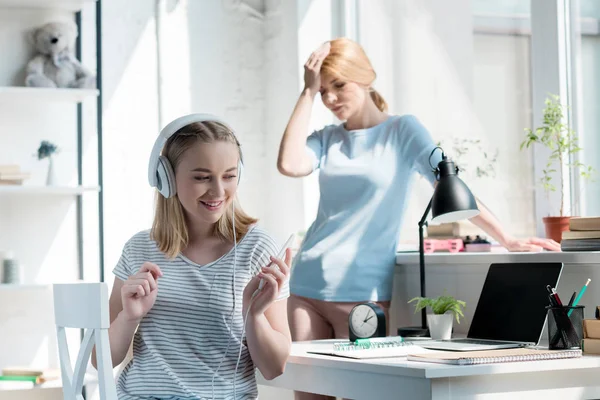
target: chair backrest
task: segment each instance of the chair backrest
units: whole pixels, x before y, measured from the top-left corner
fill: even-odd
[[[65,400],[83,400],[82,390],[87,366],[92,350],[95,344],[100,396],[101,400],[117,400],[115,381],[112,372],[112,363],[108,333],[110,325],[108,294],[108,286],[104,283],[75,283],[71,284],[53,284],[55,320],[57,331],[58,346],[64,397]],[[76,361],[74,370],[71,364],[65,328],[76,328],[85,329],[84,335]]]

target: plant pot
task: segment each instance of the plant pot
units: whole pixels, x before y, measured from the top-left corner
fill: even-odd
[[[435,340],[441,340],[450,339],[451,337],[453,322],[454,314],[427,314],[427,320],[428,324],[431,338]]]
[[[543,220],[545,227],[546,237],[560,243],[562,239],[562,232],[569,231],[569,222],[571,217],[567,216],[566,217],[544,217]]]

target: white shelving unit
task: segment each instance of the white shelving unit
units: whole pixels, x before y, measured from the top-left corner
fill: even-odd
[[[76,12],[81,10],[86,3],[93,3],[97,0],[0,0],[0,8],[39,9],[55,9]]]
[[[7,252],[13,253],[20,266],[22,281],[15,284],[0,284],[0,333],[0,369],[9,366],[34,366],[42,368],[55,368],[59,366],[53,311],[52,282],[71,282],[83,279],[84,270],[86,279],[95,279],[94,272],[103,273],[101,142],[101,90],[94,89],[36,88],[24,86],[26,64],[33,55],[33,45],[26,40],[27,32],[48,22],[74,20],[79,24],[79,39],[77,51],[84,54],[83,64],[93,71],[90,59],[96,54],[97,80],[101,89],[100,13],[101,1],[91,0],[0,0],[0,148],[0,165],[20,165],[22,172],[30,172],[30,178],[21,185],[0,185],[0,261]],[[36,151],[43,139],[56,144],[60,150],[53,162],[57,186],[44,185],[48,165],[47,160],[37,160]],[[47,387],[56,387],[56,392],[45,391],[37,397],[57,399],[60,394],[60,381],[37,387],[24,396],[33,399],[34,391]],[[79,341],[79,332],[73,331],[69,335],[70,350],[76,352]],[[97,13],[95,20],[91,18],[94,7]],[[9,393],[0,390],[0,398]]]
[[[28,195],[79,195],[88,192],[98,192],[101,188],[97,186],[85,187],[87,186],[80,186],[70,187],[66,186],[62,187],[58,186],[27,186],[8,185],[4,186],[0,186],[0,196],[13,194]]]
[[[0,291],[7,291],[20,290],[18,291],[27,290],[46,290],[50,289],[51,285],[49,284],[37,284],[34,283],[30,284],[0,284]]]
[[[78,89],[56,88],[43,88],[21,87],[0,87],[0,101],[8,101],[12,102],[16,101],[23,102],[62,102],[79,103],[88,98],[98,96],[99,91],[95,89]]]

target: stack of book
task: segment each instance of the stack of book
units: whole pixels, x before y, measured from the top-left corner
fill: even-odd
[[[19,165],[14,165],[6,164],[4,165],[0,165],[0,185],[22,185],[23,181],[30,178],[30,174],[26,172],[22,172]]]
[[[569,226],[570,230],[562,233],[561,249],[564,251],[600,251],[600,217],[574,217],[570,219]]]
[[[428,239],[437,239],[441,240],[448,239],[464,239],[468,236],[474,237],[477,235],[484,235],[485,233],[475,225],[468,221],[463,221],[459,222],[438,224],[428,224],[426,230]]]
[[[600,320],[596,319],[584,319],[583,324],[584,337],[583,342],[583,350],[585,354],[600,354]]]
[[[60,371],[52,369],[40,369],[24,367],[12,367],[10,368],[4,368],[0,377],[0,389],[4,389],[8,390],[13,389],[23,389],[32,388],[43,383],[60,378]]]
[[[445,241],[458,239],[462,241],[462,246],[460,246],[460,251],[475,252],[490,252],[492,247],[491,243],[484,238],[482,230],[467,220],[458,222],[427,225],[427,237],[426,242]],[[439,248],[448,247],[441,245],[434,245],[435,251],[440,251]]]

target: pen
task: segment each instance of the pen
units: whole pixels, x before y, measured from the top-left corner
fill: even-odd
[[[551,307],[558,307],[558,304],[557,304],[555,299],[553,295],[551,294],[548,295],[548,296]]]
[[[574,299],[576,295],[576,291],[575,293],[574,291],[569,301],[568,306],[569,307],[571,307],[573,304]]]
[[[577,296],[574,301],[572,305],[573,307],[577,305],[582,296],[586,290],[591,280],[591,279],[588,278],[586,282]],[[574,309],[570,309],[567,315],[570,316],[573,310]]]
[[[554,288],[552,288],[552,295],[555,299],[556,300],[556,304],[561,307],[563,306],[562,301],[561,302],[560,298]]]

